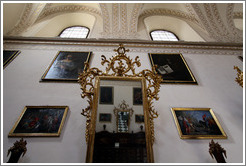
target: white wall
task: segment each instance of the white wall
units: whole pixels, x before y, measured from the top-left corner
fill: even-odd
[[[226,161],[229,163],[237,163],[243,161],[243,120],[244,115],[243,106],[243,90],[234,80],[236,76],[236,72],[233,68],[234,64],[238,66],[242,69],[244,64],[237,58],[237,53],[230,55],[230,50],[223,53],[217,50],[208,50],[212,53],[207,54],[200,50],[196,51],[188,50],[189,51],[176,48],[170,50],[163,48],[148,47],[144,48],[130,48],[129,56],[134,58],[139,55],[142,65],[140,68],[136,69],[137,72],[147,68],[150,69],[150,62],[147,53],[177,51],[182,53],[195,77],[198,81],[198,85],[184,85],[162,84],[159,95],[160,99],[154,103],[155,109],[159,112],[159,116],[155,121],[155,142],[153,147],[155,163],[215,163],[216,161],[212,159],[208,152],[210,139],[192,140],[183,140],[179,138],[178,132],[170,110],[173,107],[211,107],[220,123],[227,135],[229,139],[215,139],[227,152],[227,157]],[[18,161],[21,163],[81,163],[85,162],[86,152],[85,132],[86,118],[80,115],[81,109],[87,107],[87,100],[80,97],[81,91],[78,83],[50,83],[38,82],[58,51],[93,51],[91,66],[102,69],[100,62],[102,54],[108,58],[115,54],[113,51],[116,47],[61,45],[9,44],[4,46],[5,49],[17,49],[21,50],[21,54],[10,64],[3,70],[3,108],[2,112],[3,128],[3,163],[8,161],[7,152],[14,142],[21,138],[8,138],[8,134],[19,116],[21,112],[26,105],[67,105],[70,109],[63,128],[60,137],[27,137],[23,139],[27,141],[27,152],[25,156]]]

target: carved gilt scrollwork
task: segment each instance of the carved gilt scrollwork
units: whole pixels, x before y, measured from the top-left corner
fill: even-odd
[[[237,71],[237,76],[235,80],[242,88],[243,86],[243,72],[237,67],[239,66],[234,66],[234,69],[238,70]]]
[[[94,88],[95,77],[100,76],[111,76],[134,77],[144,77],[146,81],[147,85],[147,98],[149,117],[150,124],[151,144],[153,144],[154,140],[154,118],[158,118],[158,114],[155,110],[153,106],[153,100],[159,100],[158,96],[160,85],[162,78],[156,73],[155,66],[152,67],[152,70],[147,69],[142,71],[138,73],[135,72],[135,65],[140,68],[141,64],[138,56],[133,60],[128,56],[126,56],[126,52],[130,51],[124,47],[121,43],[118,48],[113,51],[117,52],[115,56],[111,57],[108,61],[104,55],[100,56],[102,57],[101,65],[106,65],[105,73],[97,68],[90,68],[88,63],[85,64],[86,70],[79,74],[78,81],[81,86],[82,93],[81,97],[83,98],[88,97],[87,103],[90,105],[83,109],[81,114],[87,118],[86,123],[86,142],[88,143],[89,132],[89,128],[91,121],[91,111],[93,106]]]

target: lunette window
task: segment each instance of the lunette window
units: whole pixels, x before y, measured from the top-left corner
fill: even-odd
[[[169,31],[161,30],[153,30],[155,31],[151,31],[150,34],[151,37],[153,41],[177,41],[179,40],[177,36],[173,33]]]
[[[70,27],[66,28],[61,32],[59,36],[63,38],[87,38],[87,37],[89,33],[89,29],[85,27],[79,26],[72,26],[74,27]]]

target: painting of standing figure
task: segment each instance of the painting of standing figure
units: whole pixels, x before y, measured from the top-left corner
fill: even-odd
[[[68,110],[68,106],[26,106],[22,112],[19,118],[10,132],[8,136],[58,136],[60,135]]]
[[[53,60],[51,64],[42,77],[42,81],[77,81],[79,73],[81,73],[85,70],[85,66],[84,62],[89,63],[91,52],[74,52],[64,51],[60,51]]]
[[[171,109],[178,131],[181,139],[194,139],[209,138],[207,139],[216,138],[227,138],[226,134],[225,133],[214,114],[211,108],[173,108]]]

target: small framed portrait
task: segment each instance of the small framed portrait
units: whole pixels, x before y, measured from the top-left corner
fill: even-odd
[[[16,58],[20,53],[20,51],[16,50],[4,50],[3,53],[3,69],[15,59],[13,58]]]
[[[213,111],[209,108],[171,108],[172,113],[181,139],[217,139],[215,138],[225,139],[228,137],[227,136],[222,128]]]
[[[52,62],[48,68],[45,72],[41,79],[41,81],[72,81],[77,82],[79,74],[83,72],[83,70],[87,70],[85,68],[85,62],[89,63],[91,54],[93,53],[89,52],[77,52],[63,51],[59,51],[55,58],[54,58]]]
[[[173,83],[182,84],[197,84],[197,82],[189,67],[184,58],[182,54],[178,53],[149,53],[148,56],[149,54],[150,61],[152,66],[156,65],[156,72],[160,75],[161,75],[163,80],[162,83],[170,83],[175,84]]]
[[[145,115],[137,114],[135,116],[135,122],[138,123],[144,123],[144,116]]]
[[[113,93],[113,87],[104,86],[100,86],[100,98],[99,103],[102,104],[111,104],[109,105],[113,104],[113,96],[114,98]]]
[[[15,124],[9,133],[8,137],[13,137],[32,136],[60,136],[60,134],[66,118],[68,110],[68,106],[26,106],[19,117]]]
[[[109,113],[100,113],[99,116],[99,122],[111,122],[111,114]]]
[[[133,105],[142,105],[143,104],[142,93],[142,88],[133,88]]]

